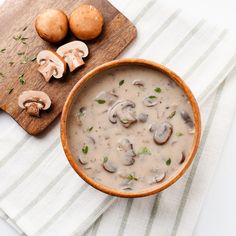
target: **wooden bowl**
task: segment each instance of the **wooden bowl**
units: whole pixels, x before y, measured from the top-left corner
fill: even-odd
[[[192,162],[197,151],[199,145],[201,132],[201,122],[199,108],[195,98],[190,90],[180,77],[170,70],[162,65],[158,64],[154,62],[142,59],[122,59],[109,62],[101,65],[92,70],[83,77],[74,87],[67,98],[62,112],[61,123],[61,139],[64,150],[68,160],[74,169],[82,179],[95,188],[103,192],[114,196],[131,198],[138,197],[142,197],[154,194],[159,192],[165,189],[177,181],[185,172],[188,168]],[[77,163],[75,157],[73,156],[69,146],[68,140],[67,125],[68,116],[73,100],[86,82],[91,79],[97,74],[107,70],[113,68],[121,66],[122,65],[139,65],[154,69],[166,75],[170,78],[174,80],[182,89],[188,98],[192,107],[193,112],[194,116],[195,130],[194,138],[192,148],[186,162],[182,164],[181,168],[176,172],[176,174],[162,184],[141,191],[135,192],[126,192],[112,189],[94,181],[93,179],[89,177]]]

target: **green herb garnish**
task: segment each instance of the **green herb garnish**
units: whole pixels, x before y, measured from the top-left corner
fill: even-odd
[[[29,38],[24,37],[21,35],[16,35],[18,36],[13,36],[13,39],[19,42],[19,43],[26,44],[26,42],[25,41]]]
[[[93,127],[91,127],[86,130],[90,132],[91,130],[92,132]]]
[[[171,119],[175,116],[176,112],[177,111],[173,111],[168,117],[168,119]]]
[[[103,104],[107,101],[100,99],[99,99],[95,101],[99,104]]]
[[[137,181],[138,180],[137,176],[136,178],[134,174],[129,174],[127,177],[128,180],[132,181],[133,180]]]
[[[166,161],[166,165],[169,166],[171,163],[171,159],[170,158]]]
[[[121,122],[125,124],[126,124],[130,121],[127,119],[122,119]]]
[[[24,52],[17,52],[17,55],[20,56],[24,55],[26,53]]]
[[[138,153],[138,155],[151,155],[151,151],[146,147],[143,147]]]
[[[152,95],[147,98],[151,99],[156,99],[157,97]]]
[[[85,154],[89,153],[88,152],[88,148],[89,150],[88,146],[84,146],[82,149],[82,152]]]
[[[37,59],[37,56],[35,55],[32,56],[28,59],[33,62],[34,61]]]
[[[2,48],[1,50],[0,48],[0,53],[4,53],[6,50],[6,48]]]
[[[20,74],[18,77],[19,82],[23,85],[24,84],[25,84],[24,74]]]
[[[159,87],[158,87],[154,89],[155,92],[160,93],[161,92],[161,88]]]
[[[179,132],[177,132],[176,135],[177,136],[179,137],[185,135],[183,133]]]
[[[122,86],[124,84],[124,80],[120,80],[122,81],[119,81],[119,86]]]
[[[9,88],[8,90],[8,94],[11,94],[13,92],[14,88]]]
[[[106,163],[108,161],[108,157],[106,155],[103,159],[103,163]]]

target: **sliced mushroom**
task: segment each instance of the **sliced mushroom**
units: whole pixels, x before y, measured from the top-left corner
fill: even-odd
[[[78,159],[81,164],[84,165],[88,164],[88,159],[84,156],[79,156],[79,158]]]
[[[122,153],[122,161],[123,165],[128,166],[133,165],[135,161],[134,157],[136,156],[136,153],[134,152],[132,143],[127,139],[126,138],[121,140],[120,139],[118,146],[118,151],[119,149]]]
[[[148,118],[148,114],[144,113],[140,113],[138,116],[137,120],[138,118],[138,122],[139,121],[143,123],[145,123],[146,122]]]
[[[144,98],[143,103],[144,105],[148,107],[152,107],[156,105],[157,105],[158,102],[156,97],[154,96],[148,96]]]
[[[127,191],[133,190],[134,181],[127,180],[123,181],[120,185],[121,185],[121,190],[129,190]]]
[[[181,117],[190,128],[194,128],[194,123],[192,119],[188,113],[186,111],[182,110],[180,113]]]
[[[39,66],[38,70],[43,76],[47,83],[48,82],[49,82],[52,76],[55,78],[62,78],[66,70],[66,63],[62,57],[61,57],[56,53],[52,51],[48,50],[43,50],[38,54],[37,59],[37,63],[41,66]]]
[[[85,64],[83,60],[83,58],[87,57],[89,53],[88,47],[87,46],[84,42],[78,41],[72,41],[72,42],[65,44],[58,48],[56,52],[65,60],[69,67],[70,72],[74,71],[76,69],[81,66]]]
[[[140,80],[134,80],[132,84],[139,87],[144,87],[144,82]]]
[[[103,168],[110,173],[114,173],[118,170],[117,169],[114,165],[110,160],[106,160],[108,161],[103,162]]]
[[[105,91],[103,91],[99,93],[95,98],[96,101],[101,100],[102,100],[106,101],[108,105],[111,105],[117,100],[118,96],[119,95],[116,95],[114,91],[109,92]]]
[[[48,95],[45,93],[41,91],[37,91],[29,90],[30,91],[25,91],[19,96],[18,100],[18,104],[21,108],[25,109],[28,114],[32,116],[39,117],[40,117],[40,110],[45,110],[49,109],[51,105],[51,101]]]
[[[108,117],[110,122],[114,124],[115,123],[117,123],[117,119],[118,117],[123,126],[127,128],[128,127],[132,124],[137,121],[136,117],[135,116],[135,112],[133,108],[135,108],[135,103],[129,100],[120,100],[122,101],[118,101],[111,106],[108,110]]]
[[[150,133],[151,132],[155,132],[158,127],[158,125],[154,123],[155,124],[151,124],[149,128]]]
[[[185,161],[186,157],[184,152],[183,151],[181,155],[181,159],[179,163],[180,164],[181,164]]]
[[[172,134],[173,130],[173,128],[171,124],[167,122],[164,122],[160,124],[157,128],[154,134],[154,140],[157,144],[161,145],[165,144],[168,141]]]

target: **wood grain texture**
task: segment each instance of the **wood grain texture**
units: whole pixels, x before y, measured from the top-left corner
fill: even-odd
[[[30,134],[34,135],[38,134],[48,127],[61,112],[66,98],[69,93],[78,80],[93,68],[105,62],[112,60],[117,57],[136,36],[136,28],[132,23],[106,0],[71,0],[67,1],[45,0],[40,1],[26,0],[17,1],[11,0],[7,0],[5,4],[1,7],[0,16],[0,49],[7,49],[2,53],[0,52],[0,80],[0,108],[6,112],[11,116]],[[82,3],[90,3],[97,7],[103,14],[105,23],[102,34],[95,40],[86,42],[89,48],[90,53],[89,57],[85,59],[86,64],[80,69],[72,73],[67,72],[64,78],[58,80],[53,78],[50,83],[46,83],[41,75],[37,72],[38,64],[30,61],[25,64],[20,63],[25,60],[23,55],[17,54],[23,52],[29,57],[36,55],[40,50],[47,49],[54,49],[66,42],[76,40],[70,32],[65,41],[58,44],[49,44],[39,38],[34,29],[34,20],[38,13],[44,9],[49,8],[56,8],[61,9],[69,16],[74,9]],[[30,117],[25,111],[18,107],[17,101],[19,94],[26,90],[40,90],[46,92],[51,98],[53,104],[49,111],[41,113],[41,118]],[[26,45],[13,39],[17,34],[27,38]],[[24,74],[25,84],[21,84],[18,79],[19,74]],[[10,95],[9,93],[10,88],[14,88]],[[8,62],[15,62],[12,66]],[[22,30],[27,27],[25,31]]]

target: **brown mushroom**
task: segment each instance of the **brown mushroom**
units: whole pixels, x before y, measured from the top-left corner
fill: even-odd
[[[45,40],[49,42],[58,42],[65,38],[67,34],[68,30],[68,19],[64,12],[60,10],[54,9],[46,9],[46,10],[37,16],[35,22],[35,28],[40,37]]]
[[[184,152],[181,153],[181,158],[179,162],[179,164],[181,164],[185,161],[186,157]]]
[[[32,116],[39,117],[40,117],[40,110],[45,110],[49,109],[51,105],[51,101],[48,95],[45,93],[41,91],[37,91],[29,90],[30,91],[25,91],[19,96],[18,100],[18,104],[21,108],[25,109],[28,114]]]
[[[69,22],[70,28],[73,34],[78,38],[82,40],[90,40],[95,38],[101,33],[103,25],[103,17],[101,13],[98,9],[91,5],[87,5],[83,4],[73,11],[70,17]]]
[[[62,77],[66,70],[66,63],[63,58],[62,58],[56,53],[52,51],[48,50],[43,50],[38,54],[37,59],[37,63],[41,66],[39,66],[38,70],[43,76],[47,83],[48,82],[49,82],[52,76],[57,79]]]
[[[173,130],[173,129],[172,125],[168,122],[164,122],[160,124],[155,131],[153,139],[154,139],[155,143],[160,144],[158,145],[162,145],[164,144],[168,141],[172,134]]]
[[[88,48],[86,44],[80,41],[72,41],[72,42],[65,44],[58,48],[56,52],[59,55],[65,60],[69,67],[70,71],[71,72],[72,72],[79,67],[85,64],[83,60],[83,58],[87,57],[89,53],[89,52]]]
[[[129,100],[120,100],[122,101],[118,101],[111,106],[108,110],[108,117],[110,122],[114,124],[115,123],[117,123],[117,119],[118,117],[120,121],[123,126],[127,128],[132,124],[137,121],[136,117],[135,116],[135,112],[133,108],[135,108],[135,103]]]
[[[182,110],[180,113],[181,117],[184,121],[190,128],[194,128],[194,123],[192,119],[188,113],[186,111]]]

